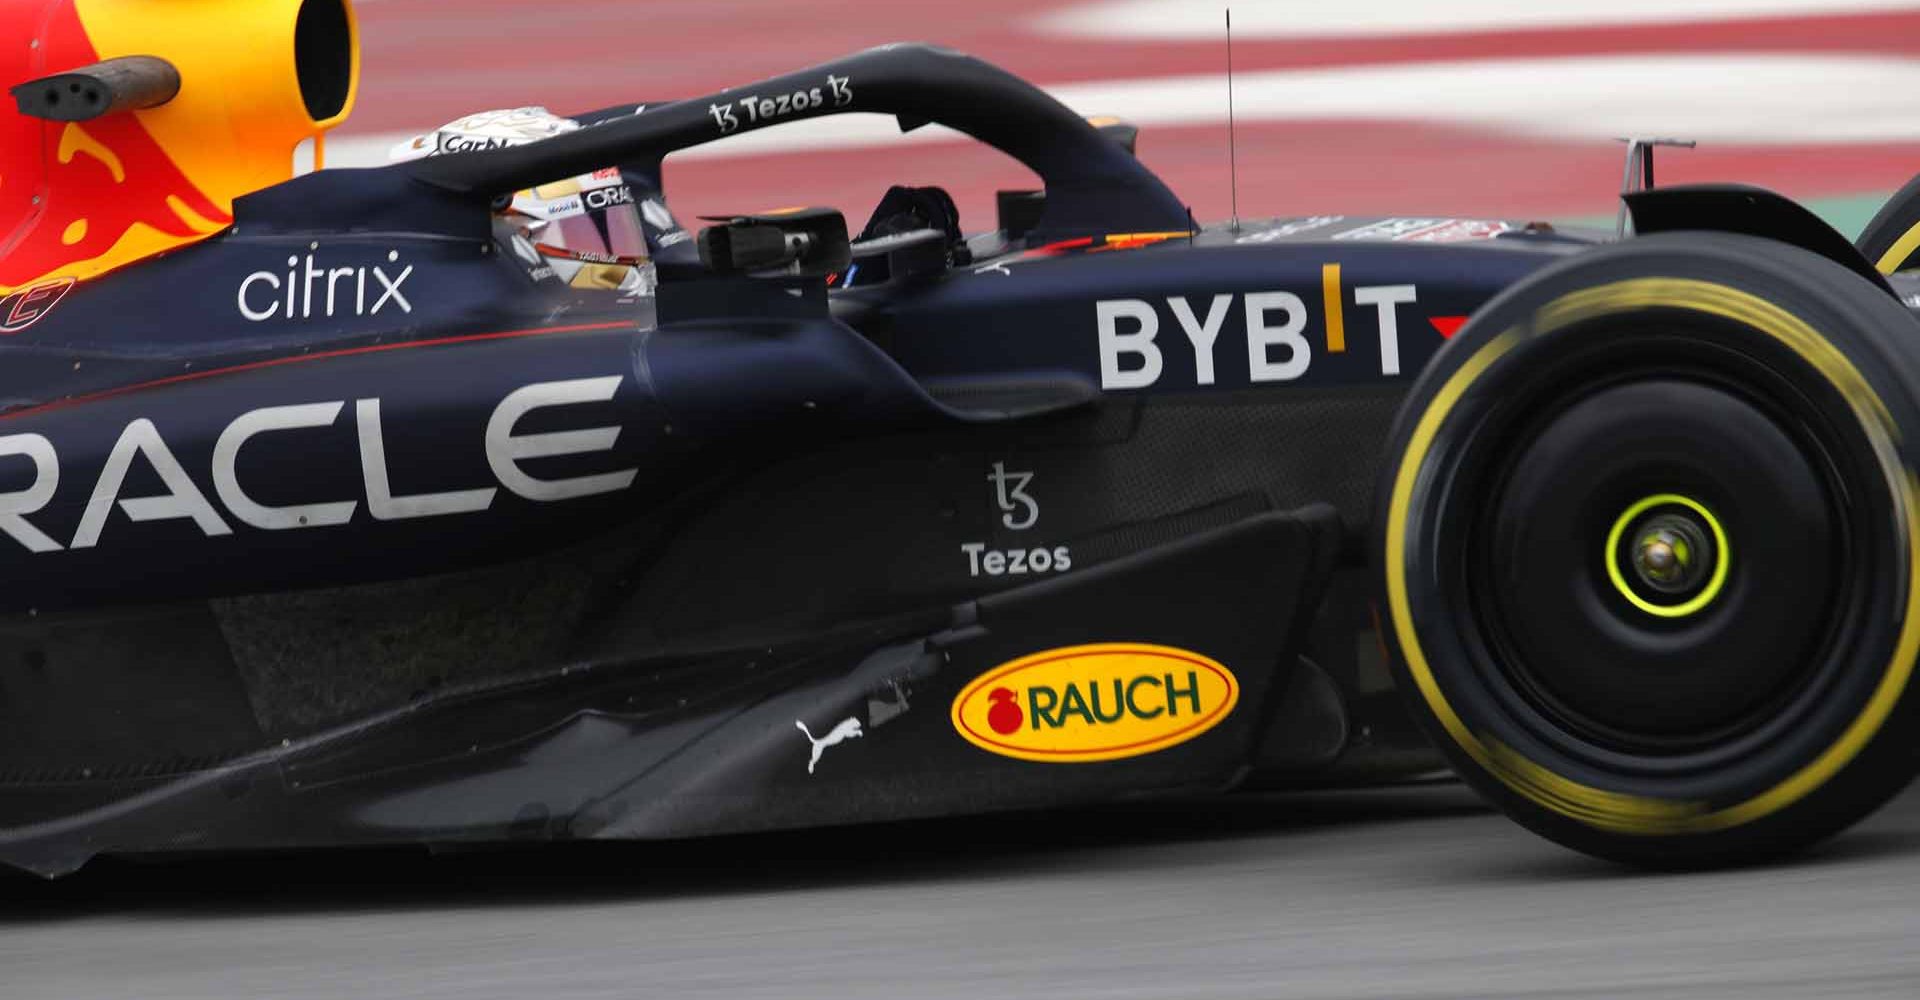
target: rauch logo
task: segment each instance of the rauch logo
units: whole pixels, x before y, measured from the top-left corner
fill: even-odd
[[[967,685],[952,703],[951,722],[962,737],[988,752],[1026,760],[1063,763],[1112,760],[1156,752],[1195,738],[1224,720],[1236,706],[1239,694],[1238,681],[1224,665],[1199,654],[1166,646],[1132,643],[1109,643],[1060,648],[1032,654],[991,669]]]

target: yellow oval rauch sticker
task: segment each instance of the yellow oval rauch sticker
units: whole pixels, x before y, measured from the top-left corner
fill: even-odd
[[[1026,760],[1065,763],[1112,760],[1156,752],[1197,737],[1224,720],[1237,704],[1240,687],[1226,666],[1199,654],[1166,646],[1132,643],[1106,643],[1060,648],[1032,654],[991,669],[967,685],[952,703],[951,721],[961,736],[985,751]]]

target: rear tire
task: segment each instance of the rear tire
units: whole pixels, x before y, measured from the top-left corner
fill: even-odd
[[[1864,256],[1884,275],[1920,266],[1920,176],[1916,176],[1890,198],[1867,224],[1856,244]]]
[[[1741,235],[1657,234],[1583,254],[1528,278],[1479,311],[1416,381],[1395,424],[1378,493],[1373,544],[1396,679],[1413,712],[1462,776],[1527,827],[1579,851],[1643,866],[1696,867],[1758,861],[1800,849],[1849,826],[1895,794],[1914,776],[1920,744],[1920,683],[1910,683],[1920,638],[1920,449],[1900,432],[1920,430],[1920,329],[1897,301],[1841,266],[1793,247]]]

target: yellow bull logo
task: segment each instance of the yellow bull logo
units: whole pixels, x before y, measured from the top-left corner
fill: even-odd
[[[0,106],[0,295],[65,278],[84,280],[131,262],[205,238],[229,226],[234,198],[293,177],[296,148],[311,140],[315,165],[321,162],[320,136],[350,111],[359,67],[351,7],[338,0],[0,0],[0,23],[32,34],[0,47],[0,73],[7,87],[126,55],[155,55],[176,67],[182,80],[177,95],[158,107],[109,113],[83,121],[46,121]]]

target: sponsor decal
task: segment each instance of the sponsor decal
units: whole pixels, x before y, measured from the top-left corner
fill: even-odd
[[[1196,385],[1215,385],[1218,344],[1234,316],[1245,352],[1250,383],[1294,381],[1308,373],[1315,353],[1307,332],[1312,315],[1307,300],[1292,291],[1274,290],[1216,294],[1201,304],[1182,296],[1167,297],[1163,302],[1144,299],[1101,299],[1094,304],[1102,389],[1146,389],[1161,381],[1166,351],[1180,348],[1161,344],[1159,337],[1164,326],[1177,325],[1193,354]],[[1400,375],[1398,307],[1417,302],[1417,287],[1406,284],[1353,287],[1351,303],[1372,309],[1377,320],[1380,375]],[[1348,350],[1339,264],[1323,267],[1320,325],[1324,332],[1323,347],[1331,354]]]
[[[517,192],[512,199],[512,207],[515,212],[540,220],[555,220],[585,215],[592,207],[603,207],[612,203],[603,192],[610,187],[602,182],[589,189],[573,178]],[[599,197],[597,205],[589,199]]]
[[[1345,217],[1340,215],[1326,215],[1290,220],[1265,229],[1238,237],[1235,242],[1239,244],[1258,244],[1276,241],[1287,237],[1325,227],[1343,221]]]
[[[1009,529],[1018,531],[1030,528],[1037,522],[1039,511],[1037,502],[1024,491],[1033,478],[1033,472],[1006,472],[1003,462],[995,462],[987,479],[994,484],[997,504],[1002,512],[1002,523]]]
[[[498,136],[480,136],[441,132],[437,136],[437,143],[433,155],[482,151],[502,149],[521,144],[524,140],[516,140]]]
[[[581,194],[587,209],[602,210],[617,206],[634,204],[634,199],[631,189],[624,185],[588,189]]]
[[[497,485],[441,492],[404,494],[396,489],[388,465],[379,397],[353,400],[354,435],[334,446],[357,447],[362,471],[361,497],[328,497],[301,504],[265,504],[254,498],[238,473],[243,449],[276,447],[276,431],[334,427],[347,406],[344,400],[264,407],[237,415],[218,435],[207,471],[218,507],[183,466],[153,420],[139,417],[125,426],[93,480],[76,531],[64,544],[27,518],[51,507],[63,510],[81,506],[72,491],[57,505],[54,497],[66,479],[56,442],[36,432],[0,436],[0,460],[25,457],[33,467],[32,481],[20,489],[0,493],[0,532],[34,554],[97,547],[117,510],[130,522],[189,519],[208,537],[233,534],[228,518],[261,530],[309,529],[353,522],[364,498],[366,514],[379,522],[487,511],[501,488],[532,502],[546,503],[619,491],[631,486],[639,470],[628,468],[595,474],[545,478],[526,471],[522,463],[557,456],[611,451],[623,428],[604,426],[549,432],[522,432],[519,423],[533,412],[612,400],[624,375],[532,383],[508,393],[493,410],[480,441]],[[126,497],[131,488],[161,491]]]
[[[1511,225],[1502,221],[1440,218],[1389,218],[1334,234],[1334,240],[1417,242],[1454,242],[1487,239],[1512,229]]]
[[[726,104],[713,103],[708,108],[721,136],[730,135],[746,126],[757,126],[796,114],[831,107],[844,107],[853,101],[851,78],[828,74],[825,86],[801,89],[786,93],[770,95],[751,94]]]
[[[527,206],[516,204],[516,209],[538,218],[552,220],[574,217],[585,214],[587,207],[580,195],[570,195]]]
[[[1441,225],[1396,236],[1395,241],[1442,243],[1480,240],[1489,239],[1511,230],[1512,226],[1508,222],[1489,220],[1451,220]]]
[[[1072,556],[1069,545],[1027,546],[1004,549],[990,548],[986,542],[967,542],[959,547],[966,559],[970,578],[1039,575],[1064,572],[1072,568]],[[994,504],[1002,525],[1012,531],[1025,531],[1037,525],[1040,512],[1038,501],[1027,491],[1035,476],[1033,472],[1007,471],[1004,462],[994,462],[986,478],[991,485]]]
[[[812,776],[825,750],[847,740],[863,737],[861,721],[855,717],[847,717],[839,722],[823,736],[817,738],[802,720],[796,720],[795,725],[810,744],[810,754],[807,766],[807,773]]]
[[[1389,218],[1336,233],[1331,238],[1339,240],[1374,241],[1392,240],[1399,236],[1442,224],[1450,220],[1434,218]]]
[[[15,334],[27,328],[51,311],[76,283],[76,278],[66,277],[39,283],[13,292],[0,299],[0,334]]]
[[[1070,547],[1065,545],[1046,547],[993,549],[980,541],[961,544],[961,551],[968,558],[969,577],[1041,575],[1068,571],[1072,567]]]
[[[391,275],[383,265],[316,266],[316,254],[310,252],[303,257],[288,256],[284,278],[276,271],[263,270],[250,273],[237,285],[236,302],[240,314],[250,322],[291,321],[339,315],[359,317],[376,315],[387,308],[410,314],[412,306],[401,288],[415,269],[410,263]],[[386,253],[387,265],[396,265],[401,258],[397,249]]]
[[[991,753],[1030,761],[1069,763],[1114,760],[1154,753],[1194,739],[1221,723],[1235,708],[1240,693],[1236,677],[1223,665],[1201,654],[1166,646],[1134,643],[1106,643],[1046,650],[1000,665],[972,680],[954,700],[950,718],[957,732],[972,744]]]

